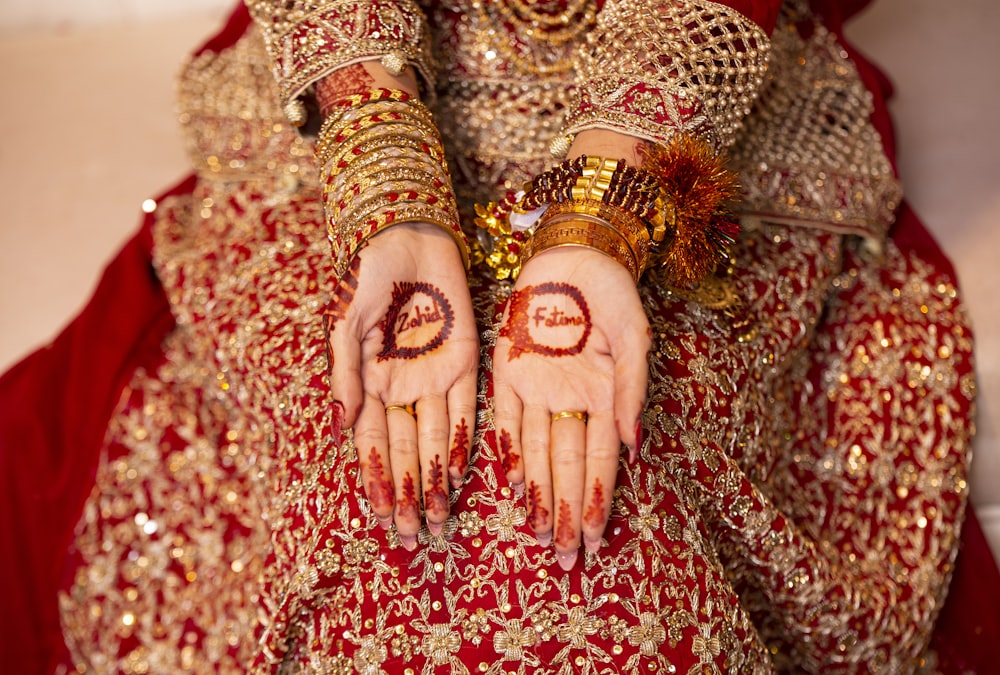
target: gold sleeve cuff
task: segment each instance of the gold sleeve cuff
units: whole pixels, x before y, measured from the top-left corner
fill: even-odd
[[[298,98],[314,83],[336,69],[361,61],[381,59],[391,72],[408,63],[414,66],[428,83],[428,91],[433,90],[433,72],[428,29],[424,15],[416,3],[409,0],[330,0],[323,2],[304,0],[246,0],[247,7],[262,32],[278,85],[282,107],[296,126],[303,120],[293,119],[302,113]]]
[[[704,0],[657,0],[638,3],[633,0],[609,0],[598,16],[598,23],[581,57],[577,70],[578,99],[567,120],[565,130],[569,135],[591,128],[610,129],[656,142],[666,142],[679,131],[702,138],[718,149],[732,144],[741,120],[749,111],[767,69],[769,41],[762,28],[727,6]]]

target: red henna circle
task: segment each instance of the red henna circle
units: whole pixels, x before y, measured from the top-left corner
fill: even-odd
[[[574,286],[563,282],[547,282],[534,286],[529,286],[515,291],[511,296],[508,320],[501,328],[498,336],[510,339],[512,344],[508,356],[508,360],[513,360],[526,353],[535,353],[545,356],[558,357],[575,355],[583,351],[592,329],[592,324],[589,308],[580,290]],[[531,337],[529,306],[531,301],[539,296],[546,295],[560,295],[570,298],[578,307],[582,315],[583,332],[577,343],[568,347],[554,347],[537,342]]]
[[[412,359],[434,350],[442,344],[450,334],[454,323],[454,314],[450,303],[439,288],[425,282],[402,282],[394,284],[390,306],[379,325],[383,333],[382,348],[376,359],[380,361],[396,358],[405,359]],[[441,314],[442,325],[438,333],[424,345],[413,347],[402,347],[397,344],[396,324],[404,307],[417,293],[422,293],[430,297]]]

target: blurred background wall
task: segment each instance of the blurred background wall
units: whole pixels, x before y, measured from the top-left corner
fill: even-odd
[[[0,7],[0,130],[0,340],[0,371],[51,337],[86,300],[103,265],[138,223],[140,203],[183,177],[186,165],[173,109],[173,79],[185,54],[213,31],[233,4],[226,0],[7,0]],[[1000,43],[994,34],[1000,23],[1000,4],[994,0],[880,0],[850,27],[852,40],[886,69],[898,89],[892,108],[898,125],[900,170],[908,196],[956,264],[976,333],[980,399],[972,493],[995,551],[1000,558],[1000,214],[1000,137],[993,118],[1000,107]]]

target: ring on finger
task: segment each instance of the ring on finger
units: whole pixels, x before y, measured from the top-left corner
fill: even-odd
[[[396,410],[404,412],[415,419],[416,415],[415,406],[412,404],[393,404],[385,406],[385,410],[387,414],[391,411],[395,411]]]
[[[554,422],[562,419],[573,418],[580,420],[586,424],[588,419],[587,413],[579,411],[568,410],[558,412],[551,414],[551,421]]]

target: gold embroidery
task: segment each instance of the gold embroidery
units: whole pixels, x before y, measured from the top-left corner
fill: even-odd
[[[579,104],[572,107],[566,126],[567,134],[595,127],[612,129],[653,141],[666,141],[678,130],[698,135],[720,148],[731,145],[742,118],[747,115],[767,68],[769,40],[755,24],[725,5],[703,0],[635,3],[629,0],[609,0],[601,11],[577,69]]]
[[[395,66],[404,61],[414,64],[429,83],[433,83],[433,69],[429,60],[429,38],[423,13],[415,3],[409,0],[381,0],[373,1],[351,0],[250,0],[246,4],[262,33],[280,92],[280,106],[283,110],[311,85],[334,69],[362,61],[390,56]]]
[[[760,218],[863,235],[878,252],[901,200],[901,188],[870,119],[873,108],[872,98],[847,54],[834,35],[812,18],[801,2],[785,2],[779,24],[772,37],[772,63],[753,115],[748,117],[732,151],[732,162],[739,171],[745,192],[740,207],[745,221]],[[807,21],[812,35],[801,38],[799,24]]]

